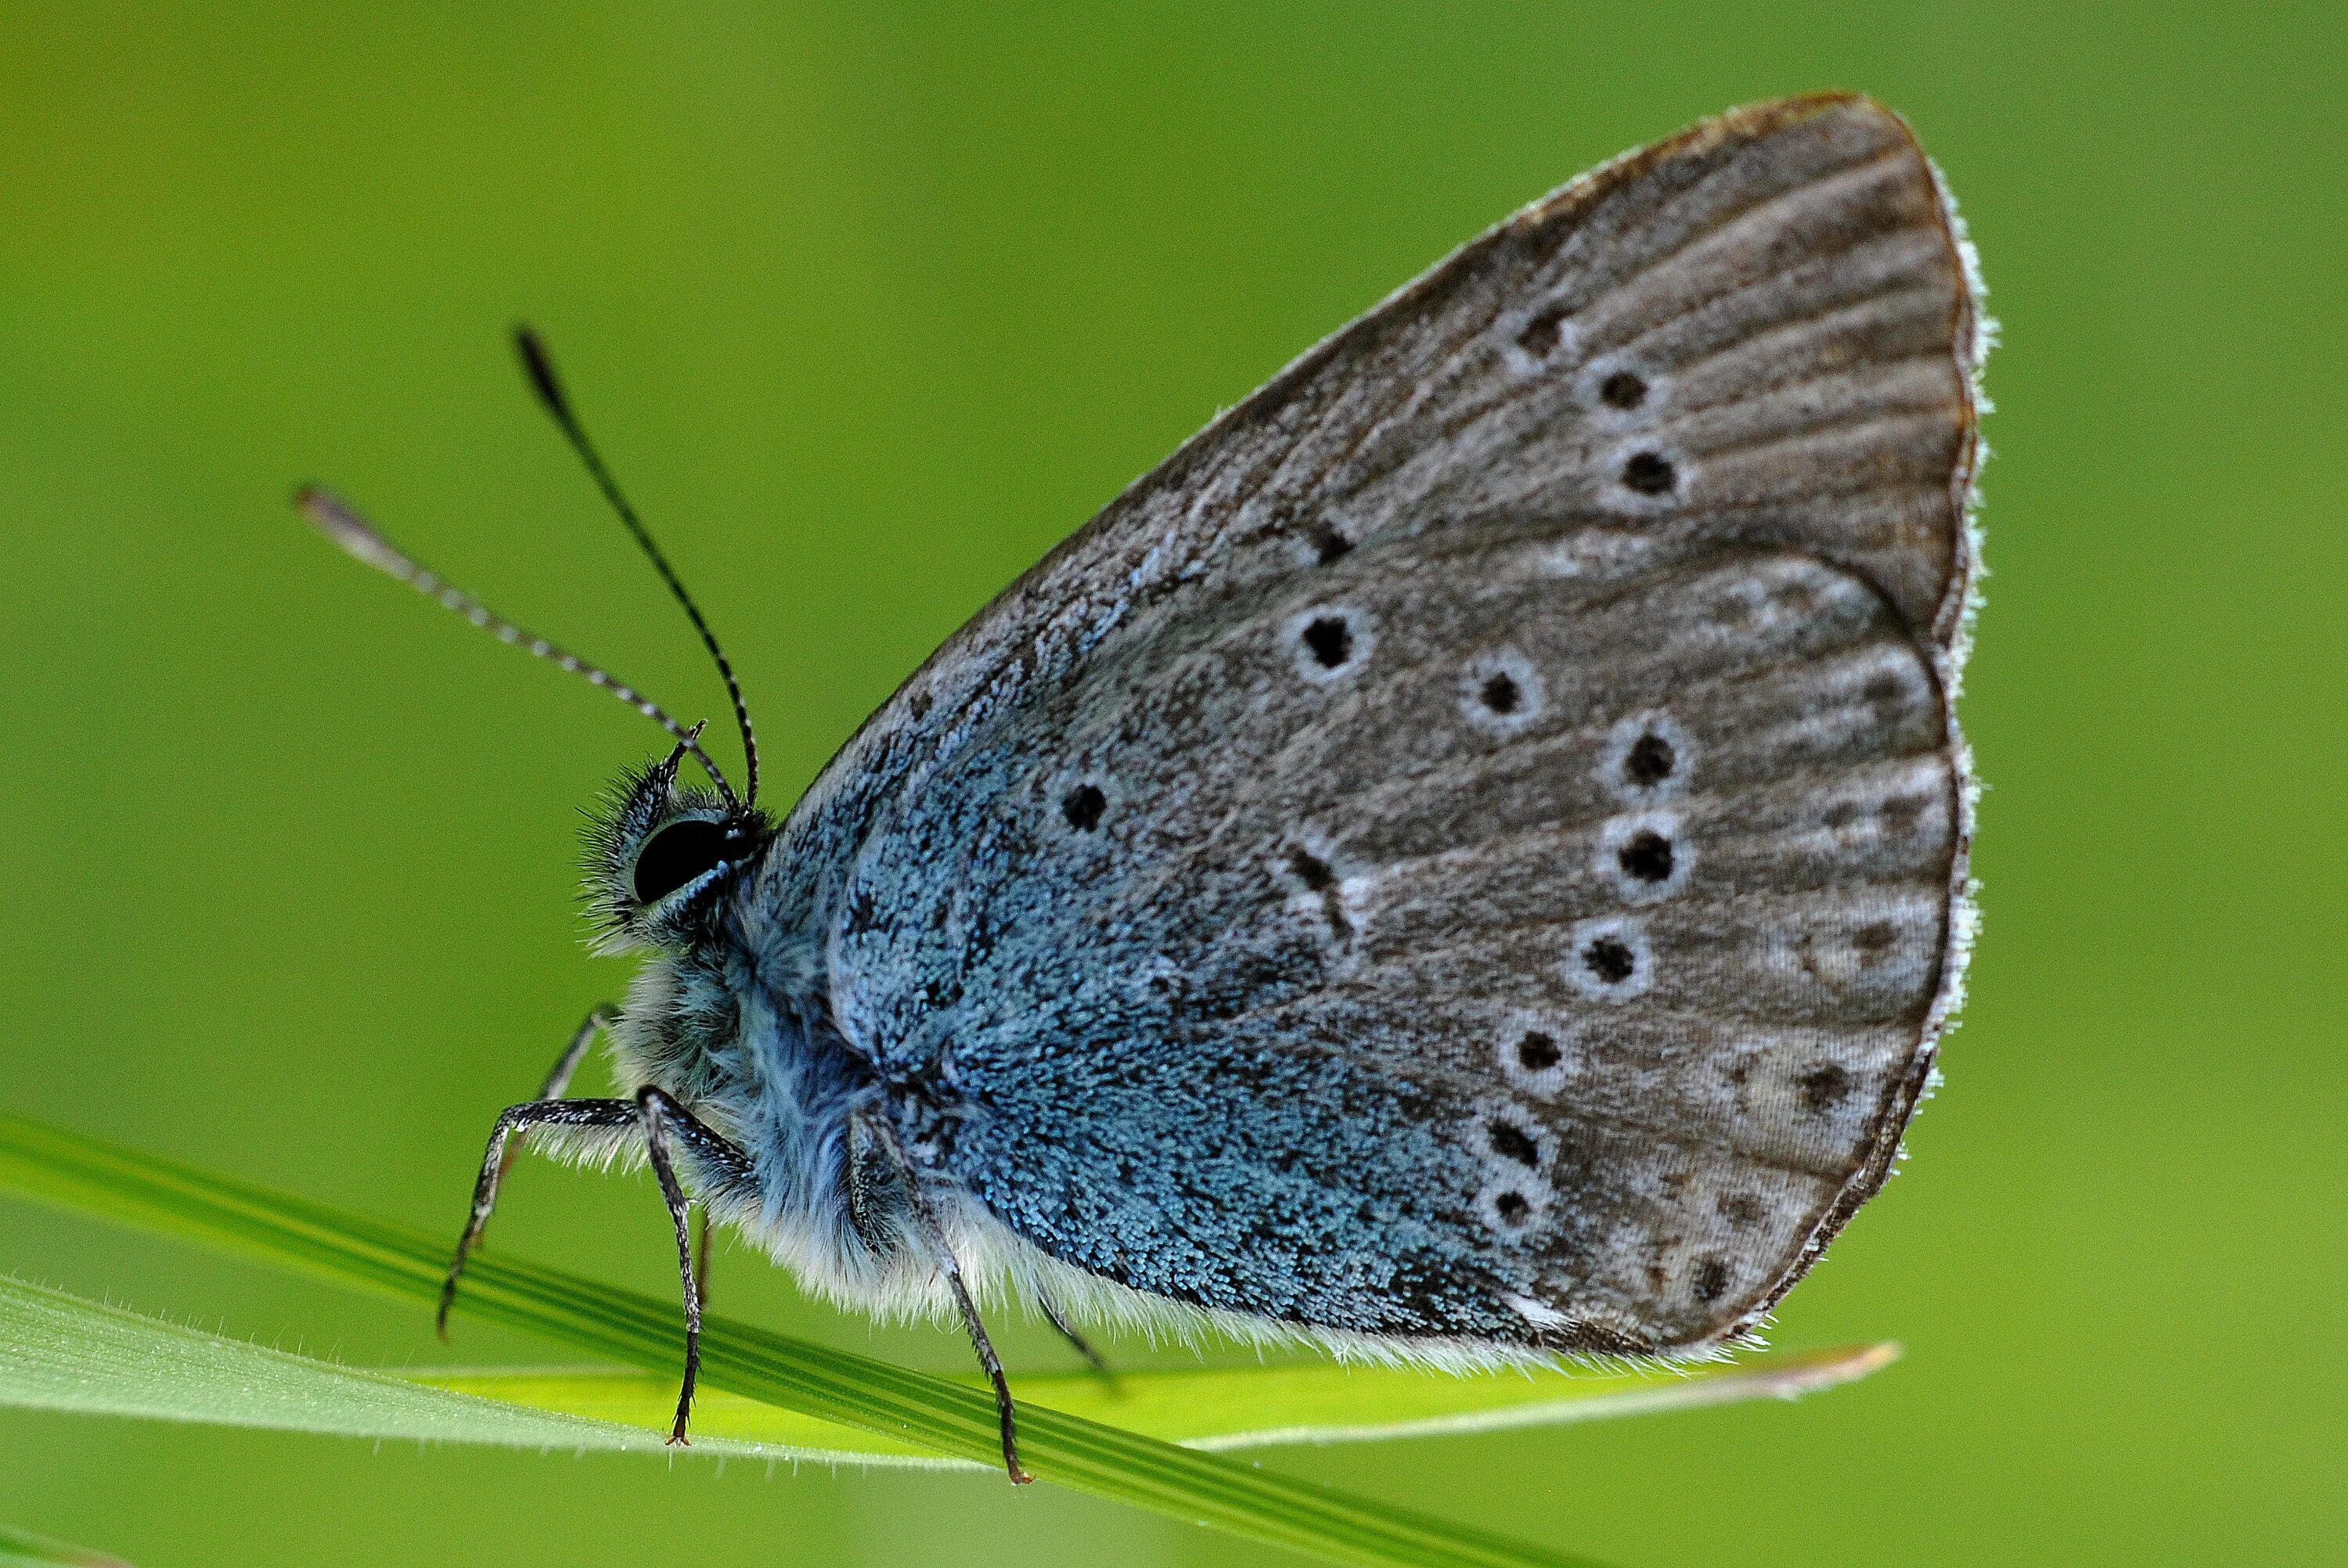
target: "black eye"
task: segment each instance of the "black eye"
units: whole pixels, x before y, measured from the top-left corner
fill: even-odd
[[[650,905],[684,886],[727,858],[735,845],[724,824],[688,818],[667,825],[652,835],[639,852],[633,873],[633,888],[638,902]]]

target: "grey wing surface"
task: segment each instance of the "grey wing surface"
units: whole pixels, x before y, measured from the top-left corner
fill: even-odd
[[[1896,117],[1862,99],[1827,97],[1745,110],[1607,167],[1500,226],[1321,346],[1148,477],[948,643],[820,779],[788,828],[829,876],[835,1006],[848,1037],[897,1070],[938,1069],[966,1102],[942,1161],[998,1219],[1062,1261],[1150,1293],[1332,1331],[1594,1349],[1692,1349],[1751,1323],[1880,1180],[1927,1070],[1958,974],[1968,818],[1963,759],[1949,710],[1969,580],[1974,316],[1959,242],[1931,170]]]

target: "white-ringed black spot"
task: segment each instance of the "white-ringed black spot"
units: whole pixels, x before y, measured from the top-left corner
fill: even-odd
[[[1539,311],[1517,333],[1515,341],[1519,349],[1533,359],[1545,360],[1557,352],[1563,339],[1563,325],[1566,311],[1562,303],[1553,303]]]
[[[1666,712],[1650,711],[1623,717],[1612,726],[1598,761],[1598,780],[1608,792],[1634,804],[1656,804],[1682,794],[1687,785],[1697,753],[1688,734]]]
[[[1604,935],[1594,938],[1581,948],[1579,957],[1585,970],[1601,985],[1615,988],[1629,980],[1636,971],[1636,956],[1631,948],[1617,936]]]
[[[1082,832],[1090,832],[1098,826],[1107,806],[1106,794],[1095,784],[1086,782],[1071,789],[1062,797],[1061,811],[1069,826]]]
[[[1676,763],[1675,752],[1667,739],[1652,730],[1639,735],[1626,753],[1622,771],[1625,780],[1640,789],[1651,789],[1671,777]]]
[[[1624,463],[1620,474],[1620,482],[1626,488],[1641,496],[1657,497],[1671,494],[1677,486],[1677,472],[1671,460],[1659,452],[1644,449],[1632,453]]]
[[[1661,899],[1682,891],[1692,869],[1692,846],[1684,841],[1677,814],[1668,810],[1653,810],[1612,818],[1603,825],[1598,838],[1596,871],[1624,897],[1638,903]]]
[[[1717,1256],[1707,1256],[1700,1261],[1694,1272],[1691,1286],[1692,1293],[1698,1301],[1709,1305],[1725,1294],[1730,1283],[1731,1274],[1725,1261]]]
[[[1492,1172],[1475,1197],[1475,1208],[1487,1225],[1508,1240],[1521,1239],[1535,1231],[1544,1219],[1554,1199],[1549,1182],[1538,1172],[1511,1163],[1510,1170]]]
[[[1599,387],[1599,398],[1607,405],[1617,410],[1627,411],[1637,409],[1646,401],[1648,391],[1647,382],[1635,372],[1624,369],[1614,371],[1604,377]]]
[[[1496,1118],[1488,1124],[1487,1135],[1489,1145],[1496,1154],[1532,1169],[1538,1169],[1541,1159],[1539,1146],[1532,1135],[1512,1122]]]
[[[1538,1101],[1552,1101],[1564,1091],[1578,1066],[1579,1037],[1575,1025],[1568,1019],[1529,1009],[1509,1013],[1496,1020],[1491,1038],[1493,1059],[1499,1079],[1518,1094]],[[1512,1113],[1520,1101],[1496,1101],[1482,1113],[1484,1121],[1518,1120]]]
[[[1462,712],[1472,726],[1496,735],[1509,736],[1522,732],[1540,716],[1545,702],[1545,688],[1540,675],[1529,659],[1515,648],[1500,648],[1472,659],[1462,672],[1460,697]]]
[[[1574,398],[1597,427],[1628,431],[1652,426],[1669,400],[1671,378],[1630,354],[1606,354],[1584,363],[1575,379]]]
[[[1611,917],[1580,922],[1572,929],[1564,968],[1566,979],[1584,994],[1603,1000],[1623,1000],[1643,994],[1653,982],[1653,962],[1643,927],[1637,920],[1625,917]]]
[[[1302,633],[1302,640],[1313,659],[1322,669],[1334,671],[1343,666],[1351,658],[1353,643],[1352,633],[1344,617],[1336,615],[1323,615],[1308,621]]]
[[[1643,828],[1634,833],[1617,851],[1618,862],[1625,875],[1640,882],[1657,884],[1668,881],[1673,871],[1674,853],[1671,840],[1653,830]]]
[[[1368,617],[1357,610],[1343,606],[1319,606],[1289,618],[1284,632],[1295,669],[1310,682],[1323,684],[1348,677],[1363,666],[1370,655],[1375,641]]]
[[[1578,364],[1580,334],[1568,300],[1556,297],[1525,305],[1500,314],[1493,328],[1503,359],[1516,374],[1525,376],[1544,376]]]

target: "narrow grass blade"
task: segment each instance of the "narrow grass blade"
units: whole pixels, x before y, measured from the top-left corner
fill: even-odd
[[[559,1410],[533,1409],[441,1389],[386,1373],[358,1370],[190,1328],[20,1281],[0,1277],[0,1406],[383,1439],[405,1439],[570,1450],[664,1451],[664,1431]],[[727,1444],[727,1452],[752,1451],[748,1445]]]
[[[1880,1344],[1776,1355],[1752,1364],[1707,1366],[1679,1372],[1612,1374],[1505,1373],[1454,1378],[1395,1368],[1310,1365],[1126,1372],[1112,1386],[1086,1373],[1028,1375],[1017,1379],[1022,1396],[1062,1411],[1200,1450],[1229,1450],[1302,1442],[1332,1443],[1480,1431],[1600,1419],[1765,1398],[1787,1399],[1867,1376],[1897,1358],[1897,1347]],[[673,1378],[625,1370],[434,1369],[404,1374],[430,1386],[644,1430],[665,1430],[675,1394]],[[695,1409],[695,1436],[788,1450],[806,1458],[859,1459],[870,1438],[772,1405],[721,1393],[707,1397]],[[860,1451],[837,1452],[843,1442]]]
[[[716,1389],[696,1407],[694,1444],[678,1450],[664,1442],[675,1395],[673,1376],[621,1369],[386,1372],[357,1369],[185,1327],[0,1276],[0,1406],[360,1437],[547,1450],[776,1460],[838,1465],[977,1468],[970,1461]],[[1581,1419],[1793,1393],[1863,1375],[1890,1358],[1889,1346],[1776,1357],[1759,1367],[1704,1368],[1689,1375],[1447,1378],[1397,1370],[1309,1366],[1127,1373],[1112,1388],[1086,1374],[1024,1377],[1021,1389],[1038,1403],[1196,1448],[1241,1448],[1291,1441],[1336,1441]]]
[[[0,1568],[131,1568],[130,1564],[118,1558],[65,1543],[5,1525],[0,1525]]]
[[[1058,1412],[1040,1404],[1022,1403],[1023,1457],[1035,1474],[1061,1485],[1334,1561],[1437,1568],[1527,1568],[1584,1562]],[[0,1186],[66,1206],[422,1300],[437,1295],[446,1240],[19,1118],[0,1116]],[[707,1384],[953,1456],[988,1464],[997,1451],[993,1403],[979,1390],[853,1354],[785,1337],[722,1318],[709,1322],[703,1373]],[[614,1360],[664,1372],[680,1354],[675,1305],[508,1258],[484,1255],[469,1279],[468,1310]]]

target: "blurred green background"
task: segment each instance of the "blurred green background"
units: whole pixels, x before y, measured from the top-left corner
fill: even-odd
[[[503,336],[518,315],[549,329],[581,402],[736,653],[785,798],[938,640],[1129,479],[1297,352],[1484,224],[1599,159],[1733,103],[1829,85],[1869,89],[1910,115],[1966,204],[2007,339],[1991,366],[1990,599],[1965,715],[1990,784],[1979,846],[1987,918],[1969,1013],[1898,1180],[1783,1311],[1778,1344],[1900,1337],[1909,1358],[1868,1384],[1807,1401],[1556,1431],[1272,1455],[1264,1462],[1622,1563],[2311,1563],[2342,1549],[2343,1383],[2329,1312],[2347,1283],[2341,953],[2348,396],[2343,7],[2069,5],[952,7],[25,5],[0,5],[0,1103],[350,1205],[452,1228],[490,1117],[530,1088],[582,1009],[624,979],[577,945],[575,812],[655,737],[617,705],[463,630],[304,534],[283,504],[296,479],[332,479],[437,566],[695,714],[720,700],[689,636],[521,392]],[[1292,1562],[1076,1496],[982,1480],[445,1450],[0,1414],[0,1519],[163,1564]],[[368,1362],[519,1361],[550,1352],[471,1324],[441,1348],[421,1313],[0,1201],[0,1267],[241,1334]],[[502,1245],[665,1293],[665,1224],[647,1184],[524,1169]],[[967,1364],[952,1335],[873,1329],[799,1300],[778,1272],[738,1250],[717,1262],[721,1308],[944,1369]],[[1061,1364],[1047,1335],[1013,1327],[1014,1362]]]

